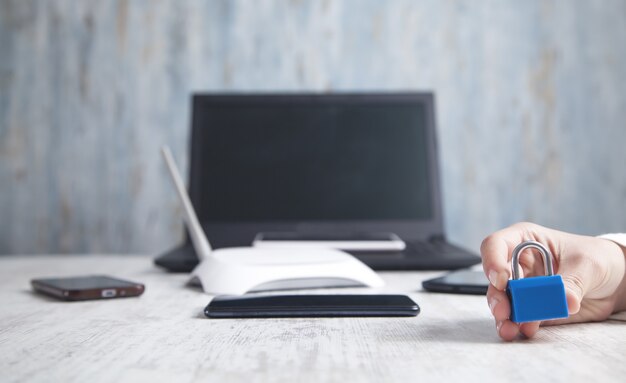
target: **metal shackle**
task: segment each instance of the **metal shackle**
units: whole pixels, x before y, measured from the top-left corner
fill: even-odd
[[[519,259],[520,255],[525,249],[532,248],[536,249],[542,254],[544,262],[545,275],[550,276],[554,275],[553,268],[552,260],[552,256],[549,250],[542,244],[538,242],[534,241],[525,241],[516,246],[513,251],[512,256],[512,261],[511,265],[512,271],[512,280],[519,280]]]

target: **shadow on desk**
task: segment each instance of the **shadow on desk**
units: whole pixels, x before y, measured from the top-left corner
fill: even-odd
[[[68,303],[52,297],[27,289],[22,289],[24,290],[20,290],[20,293],[33,297],[38,300],[45,302],[62,303]]]
[[[403,343],[421,344],[430,342],[439,344],[443,343],[494,344],[504,343],[497,335],[493,321],[489,319],[480,320],[476,319],[467,320],[461,319],[457,321],[447,321],[436,324],[425,324],[418,318],[375,318],[355,317],[333,318],[261,318],[239,319],[209,319],[205,316],[203,311],[199,311],[194,318],[206,321],[208,326],[212,322],[231,321],[235,324],[239,324],[245,327],[252,325],[267,326],[275,325],[286,330],[294,326],[310,328],[325,327],[334,328],[350,328],[356,325],[362,334],[376,334],[376,342]],[[533,339],[532,343],[542,343],[541,339]],[[345,326],[343,322],[356,322],[349,326]],[[395,322],[393,326],[389,326],[391,321]]]
[[[461,342],[464,343],[487,344],[502,343],[501,339],[497,335],[494,322],[490,319],[461,319],[454,321],[450,321],[434,324],[429,324],[423,327],[420,332],[420,342],[434,342],[439,343],[446,342],[457,343]]]

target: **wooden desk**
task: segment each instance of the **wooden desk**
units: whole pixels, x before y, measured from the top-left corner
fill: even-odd
[[[380,273],[389,285],[381,291],[407,293],[422,307],[422,313],[416,318],[378,318],[211,320],[205,318],[202,311],[211,297],[185,286],[186,275],[165,273],[153,266],[150,258],[105,256],[77,257],[58,256],[54,257],[0,257],[0,381],[74,381],[89,382],[112,381],[216,381],[354,382],[515,381],[622,382],[626,380],[626,323],[614,320],[601,323],[542,328],[535,339],[508,343],[499,341],[484,297],[425,293],[421,291],[421,280],[439,273]],[[145,283],[147,292],[140,298],[68,303],[57,301],[32,293],[29,282],[34,277],[89,274],[104,273]],[[368,289],[338,289],[332,291],[368,293]]]

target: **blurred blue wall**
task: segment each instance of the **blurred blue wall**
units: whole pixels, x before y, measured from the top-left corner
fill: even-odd
[[[590,234],[626,230],[626,2],[620,0],[534,1],[395,1],[364,0],[292,1],[62,1],[0,0],[0,253],[113,252],[156,253],[176,244],[183,236],[181,212],[157,150],[167,142],[186,169],[190,93],[197,91],[276,91],[435,90],[437,98],[446,226],[452,240],[476,251],[482,238],[490,232],[519,220],[530,220],[561,229]]]

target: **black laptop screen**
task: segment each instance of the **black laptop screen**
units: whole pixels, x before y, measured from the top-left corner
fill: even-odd
[[[285,98],[274,101],[222,103],[201,98],[194,101],[193,120],[193,171],[192,198],[202,222],[316,221],[377,220],[426,220],[432,217],[426,132],[428,106],[420,102],[318,102],[290,102]]]

